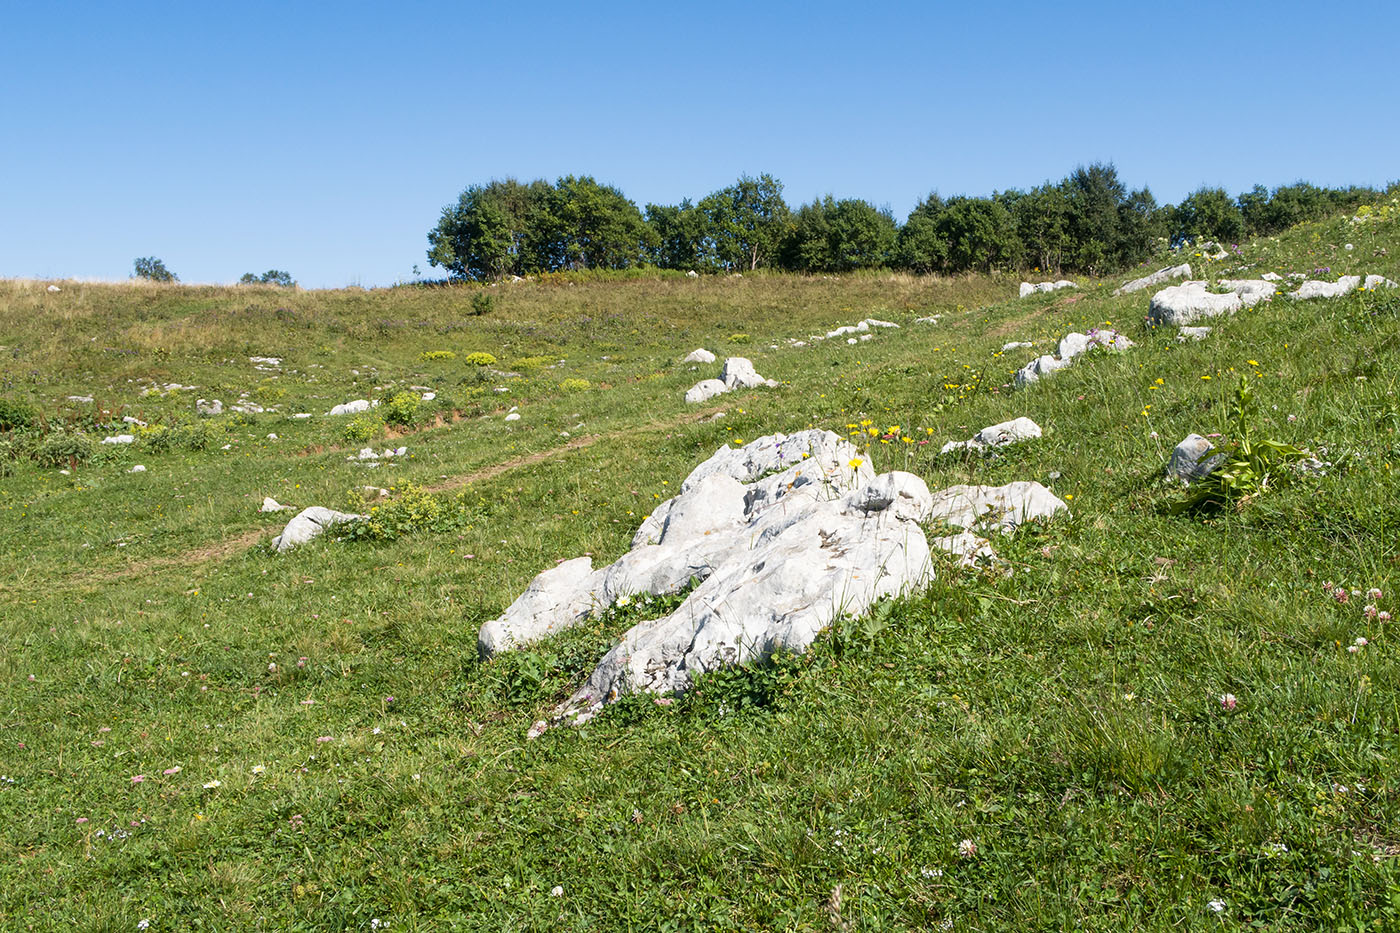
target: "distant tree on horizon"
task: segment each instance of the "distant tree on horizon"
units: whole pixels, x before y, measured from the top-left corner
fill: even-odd
[[[134,260],[134,277],[150,281],[165,283],[178,282],[178,276],[166,268],[162,260],[155,257],[141,257]]]
[[[268,284],[280,287],[292,287],[296,284],[290,273],[285,271],[272,269],[259,276],[252,273],[245,273],[239,280],[239,284]]]

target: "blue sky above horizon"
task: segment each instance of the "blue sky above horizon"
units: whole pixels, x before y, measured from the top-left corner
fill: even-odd
[[[10,4],[4,15],[7,51],[0,63],[6,130],[0,156],[0,276],[125,279],[136,256],[158,256],[186,282],[229,282],[245,272],[285,269],[307,287],[384,286],[427,270],[426,233],[465,186],[494,179],[589,174],[620,189],[639,205],[697,199],[745,174],[775,174],[793,206],[827,194],[863,198],[903,217],[925,194],[982,194],[1059,179],[1081,163],[1112,161],[1125,182],[1172,203],[1204,184],[1238,193],[1256,183],[1381,184],[1400,178],[1400,131],[1394,118],[1400,66],[1384,48],[1400,26],[1400,6],[1352,2],[1341,17],[1305,3],[1177,4],[1166,13],[1124,3],[883,4],[869,9],[838,3],[576,4],[316,3],[177,4]]]

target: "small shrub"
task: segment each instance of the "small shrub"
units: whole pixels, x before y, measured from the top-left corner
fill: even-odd
[[[570,392],[574,392],[583,391],[591,388],[591,383],[587,380],[579,378],[569,378],[564,380],[560,383],[560,387],[563,391]]]
[[[509,365],[510,369],[520,372],[529,372],[537,370],[550,363],[550,357],[539,356],[523,357],[513,361]]]
[[[90,436],[83,433],[59,430],[46,435],[35,450],[35,458],[42,466],[62,466],[91,462],[97,451],[97,445]]]
[[[269,380],[263,380],[253,391],[253,395],[261,402],[277,402],[283,399],[288,394],[286,389],[273,383]]]
[[[497,363],[497,358],[492,354],[482,351],[476,351],[466,355],[464,360],[467,364],[482,367],[494,365]]]
[[[165,425],[152,425],[145,427],[137,427],[136,432],[137,442],[142,449],[155,453],[170,451],[175,445],[176,439],[173,431]]]
[[[420,355],[420,359],[425,362],[448,361],[456,360],[456,353],[451,350],[433,350],[424,352]]]
[[[471,301],[471,314],[478,316],[485,315],[495,310],[496,301],[495,296],[483,291],[475,293]]]
[[[15,471],[20,451],[19,446],[15,441],[8,439],[0,439],[0,477],[12,476]]]
[[[371,506],[368,520],[355,523],[350,529],[350,538],[361,540],[390,541],[410,533],[425,531],[440,533],[456,532],[467,526],[472,513],[467,505],[465,491],[450,499],[440,498],[412,484],[403,484],[397,488],[395,497]]]
[[[36,420],[37,414],[33,408],[20,402],[4,399],[0,399],[0,431],[10,431],[32,427]]]
[[[735,333],[728,336],[728,341],[737,344],[745,344],[751,341],[750,335],[746,333]]]
[[[344,441],[352,443],[365,443],[378,435],[382,427],[382,423],[377,415],[365,413],[357,416],[348,422],[342,427],[341,436]]]
[[[407,427],[412,426],[415,422],[421,400],[413,393],[400,391],[396,393],[385,402],[381,409],[383,419],[387,423]]]
[[[171,445],[191,451],[201,451],[220,446],[226,437],[226,430],[222,423],[208,420],[193,423],[177,425],[170,430]]]

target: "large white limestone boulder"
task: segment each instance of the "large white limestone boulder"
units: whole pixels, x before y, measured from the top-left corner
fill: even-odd
[[[742,357],[732,357],[726,359],[722,372],[721,378],[728,389],[732,390],[737,388],[774,387],[779,384],[772,380],[766,379],[757,373],[751,361]]]
[[[352,400],[352,401],[334,406],[327,412],[328,416],[335,416],[358,413],[366,411],[373,407],[372,403],[368,400],[362,399]]]
[[[685,357],[682,362],[685,363],[692,363],[707,364],[715,362],[717,358],[713,352],[703,348],[697,348]]]
[[[1233,291],[1222,294],[1211,292],[1204,281],[1188,281],[1180,285],[1165,287],[1152,297],[1149,307],[1148,318],[1155,323],[1178,327],[1190,324],[1199,319],[1233,313],[1245,306],[1243,299]]]
[[[688,390],[685,395],[685,401],[690,404],[699,404],[730,391],[723,381],[716,379],[706,379],[697,383]]]

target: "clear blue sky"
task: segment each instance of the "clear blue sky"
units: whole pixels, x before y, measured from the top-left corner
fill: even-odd
[[[1381,184],[1400,177],[1399,65],[1392,47],[1400,25],[1397,5],[1363,0],[1334,8],[1302,3],[952,3],[427,3],[56,3],[6,3],[0,61],[0,276],[125,278],[136,256],[156,255],[186,281],[230,282],[243,273],[285,268],[307,287],[392,284],[425,263],[426,232],[465,185],[496,179],[591,174],[643,205],[699,198],[749,172],[777,175],[792,205],[829,193],[889,206],[900,221],[927,192],[981,194],[1058,179],[1083,162],[1114,161],[1123,180],[1173,202],[1205,183],[1237,192],[1258,183]]]

